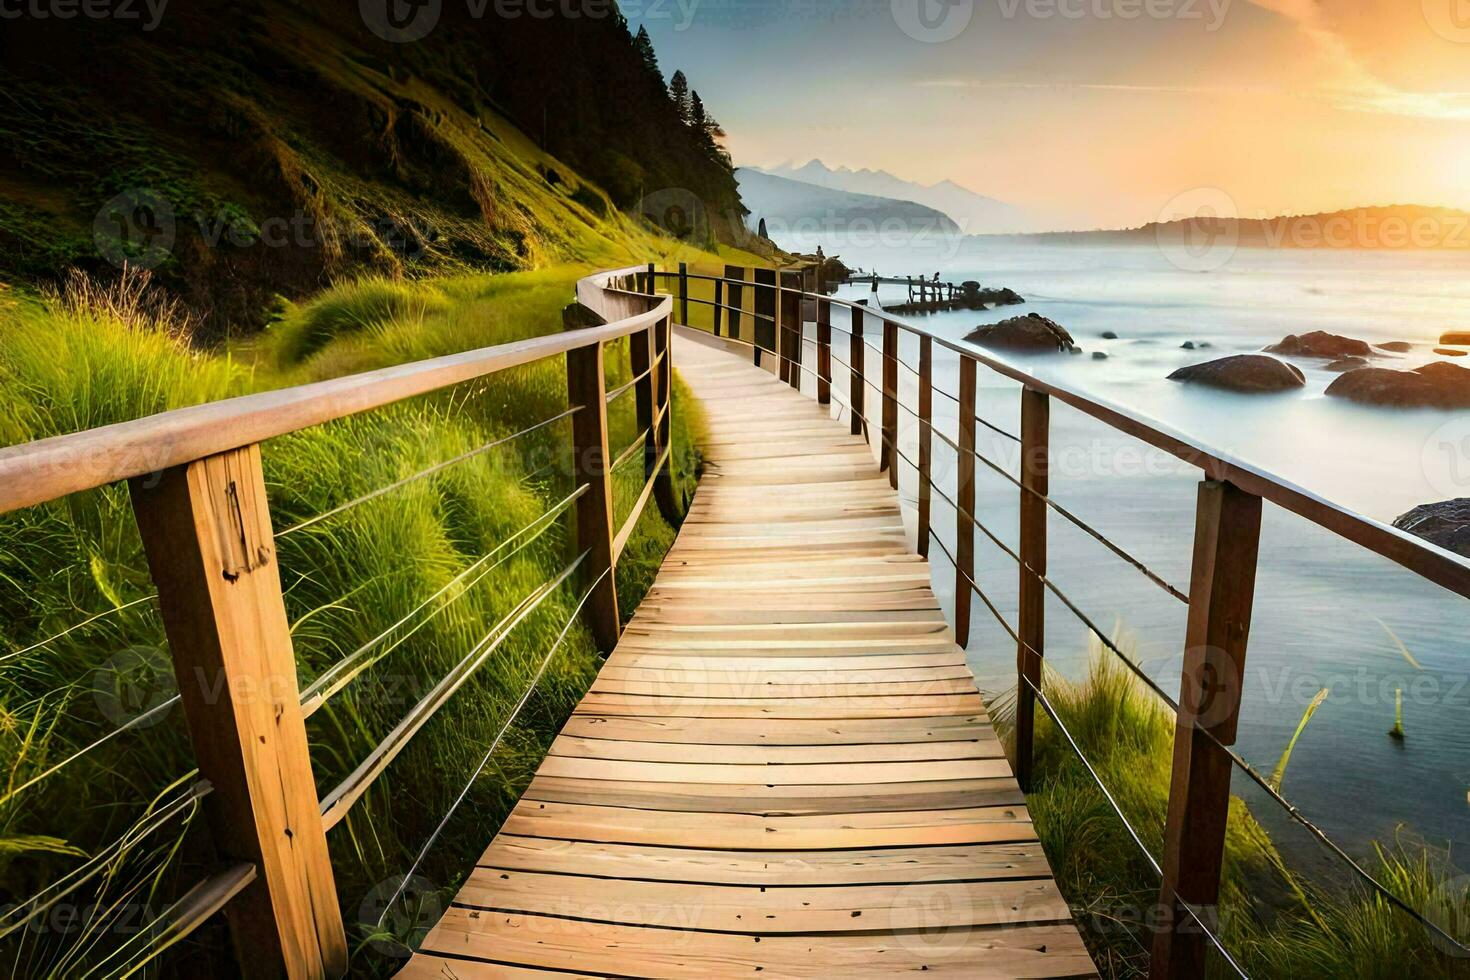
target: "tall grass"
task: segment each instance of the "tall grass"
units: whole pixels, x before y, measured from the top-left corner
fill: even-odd
[[[303,687],[351,652],[386,633],[380,657],[307,722],[320,793],[334,787],[443,675],[572,557],[563,519],[517,549],[504,544],[570,491],[565,420],[278,538],[283,583]],[[266,339],[228,354],[192,350],[177,315],[135,279],[107,292],[81,281],[64,294],[0,306],[0,413],[8,442],[28,440],[266,387],[315,379],[556,331],[579,268],[514,276],[470,277],[432,284],[353,281],[289,310]],[[467,784],[465,800],[417,869],[424,915],[451,893],[530,777],[556,730],[594,675],[599,658],[580,622],[574,625],[484,771],[478,765],[573,612],[581,587],[574,581],[552,593],[417,736],[328,839],[358,974],[389,973],[422,920],[381,906]],[[19,787],[173,692],[174,682],[155,602],[142,601],[152,590],[124,487],[110,487],[0,517],[0,778]],[[270,441],[263,450],[276,532],[518,430],[567,408],[564,364],[558,359]],[[122,835],[194,764],[179,711],[170,711],[155,725],[122,734],[59,768],[20,794],[0,794],[0,904],[25,899]],[[181,818],[127,848],[80,900],[94,910],[84,930],[58,927],[54,918],[0,942],[21,976],[87,976],[129,927],[203,876],[213,860],[202,827]],[[651,579],[673,532],[650,506],[629,543],[618,577],[621,601],[631,609]],[[698,408],[676,385],[674,466],[681,495],[688,493],[697,466]],[[209,973],[225,940],[217,930],[184,943],[173,962],[186,973]],[[617,450],[635,435],[632,398],[620,402],[610,423]],[[113,612],[42,647],[26,648],[98,612]],[[628,377],[626,356],[609,354],[609,385]],[[504,560],[482,578],[466,574],[491,553]]]
[[[1253,978],[1389,980],[1393,978],[1460,980],[1470,976],[1470,961],[1449,956],[1430,931],[1360,883],[1320,884],[1292,866],[1239,797],[1230,798],[1221,899],[1221,928],[1225,945]],[[1115,980],[1147,976],[1152,933],[1147,912],[1157,904],[1159,880],[1056,725],[1038,709],[1035,737],[1036,784],[1028,795],[1028,808],[1056,876],[1103,976]],[[1166,707],[1093,637],[1087,674],[1074,682],[1048,669],[1044,685],[1049,699],[1152,854],[1160,856],[1169,785],[1174,722]],[[1378,848],[1369,870],[1394,893],[1464,943],[1470,939],[1470,878],[1458,875],[1445,854],[1409,838]],[[992,705],[997,729],[1007,741],[1013,737],[1012,697]],[[1235,976],[1212,952],[1211,976]],[[1312,715],[1308,711],[1292,739],[1293,745]],[[1283,777],[1290,757],[1286,751],[1277,770]]]

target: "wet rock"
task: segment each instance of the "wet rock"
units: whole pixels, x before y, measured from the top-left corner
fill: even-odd
[[[1322,357],[1333,359],[1349,356],[1367,357],[1372,355],[1372,349],[1366,342],[1321,331],[1315,331],[1302,335],[1289,335],[1280,343],[1266,347],[1265,352],[1293,356]]]
[[[1196,349],[1196,344],[1192,341],[1186,341],[1181,344],[1180,349],[1187,350],[1192,350]]]
[[[1109,330],[1104,332],[1100,335],[1102,339],[1106,339],[1113,340],[1118,339],[1118,334],[1113,331]]]
[[[1464,357],[1467,353],[1466,351],[1449,348],[1435,348],[1434,353],[1446,356],[1455,357]]]
[[[1412,348],[1411,343],[1400,341],[1394,341],[1373,345],[1378,349],[1389,352],[1398,353],[1408,353]]]
[[[1442,335],[1439,342],[1443,344],[1470,345],[1470,332],[1460,331],[1451,331]]]
[[[1005,319],[997,324],[980,326],[971,332],[965,339],[987,347],[1020,351],[1041,352],[1058,352],[1075,349],[1075,341],[1062,326],[1047,318],[1033,313]]]
[[[1110,356],[1106,353],[1101,351],[1093,351],[1090,357],[1094,360],[1106,360]]]
[[[1442,361],[1427,364],[1412,371],[1401,371],[1382,368],[1361,368],[1344,374],[1329,385],[1325,394],[1368,404],[1396,407],[1470,408],[1470,369]]]
[[[1326,366],[1326,370],[1341,373],[1368,366],[1368,362],[1365,358],[1354,356],[1348,356],[1333,361]]]
[[[1263,392],[1287,390],[1305,386],[1305,376],[1299,368],[1276,358],[1260,354],[1239,354],[1180,368],[1168,376],[1170,380],[1198,383],[1240,392]]]
[[[1420,505],[1394,519],[1393,526],[1421,537],[1442,548],[1470,558],[1470,498],[1459,498]]]

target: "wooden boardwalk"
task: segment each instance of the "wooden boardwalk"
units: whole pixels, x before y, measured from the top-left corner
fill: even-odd
[[[455,900],[400,977],[423,978],[583,975],[652,976],[862,976],[915,971],[972,978],[1095,976],[1095,969],[1061,898],[971,676],[930,588],[928,565],[908,548],[897,498],[864,443],[812,402],[738,358],[680,339],[674,363],[707,407],[713,437],[708,467],[686,522],[646,599],[525,793]]]

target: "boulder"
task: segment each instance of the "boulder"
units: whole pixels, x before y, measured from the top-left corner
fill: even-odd
[[[1326,370],[1340,373],[1368,366],[1367,360],[1361,357],[1355,356],[1346,356],[1333,361],[1326,366]]]
[[[1062,326],[1047,318],[1033,313],[1005,319],[997,324],[980,326],[967,335],[967,340],[987,347],[1019,351],[1040,352],[1069,351],[1075,349],[1075,341]]]
[[[1181,344],[1180,349],[1187,350],[1192,350],[1196,349],[1196,344],[1192,341],[1186,341]]]
[[[1443,344],[1470,345],[1470,332],[1460,331],[1451,331],[1442,335],[1439,342]]]
[[[1332,382],[1326,390],[1326,395],[1347,398],[1361,403],[1397,407],[1470,408],[1470,369],[1441,361],[1427,364],[1412,371],[1401,371],[1382,368],[1360,368],[1344,374]]]
[[[1446,356],[1455,357],[1464,357],[1467,353],[1466,351],[1449,348],[1435,348],[1434,353]]]
[[[1366,342],[1321,331],[1315,331],[1302,335],[1289,335],[1280,343],[1266,347],[1265,352],[1293,356],[1321,357],[1335,359],[1347,356],[1367,357],[1372,355],[1372,349]]]
[[[1393,526],[1421,537],[1442,548],[1470,558],[1470,498],[1459,498],[1420,505],[1394,519]]]
[[[1299,368],[1276,358],[1260,354],[1239,354],[1181,368],[1169,375],[1169,379],[1184,382],[1193,382],[1240,392],[1263,392],[1287,390],[1305,386],[1305,376]]]
[[[1094,360],[1106,360],[1110,356],[1106,353],[1101,351],[1093,351],[1090,357]]]
[[[1111,340],[1118,339],[1118,334],[1110,329],[1101,333],[1101,338]]]
[[[1412,346],[1410,343],[1401,341],[1394,341],[1373,345],[1378,349],[1389,352],[1398,353],[1406,353],[1412,350]]]

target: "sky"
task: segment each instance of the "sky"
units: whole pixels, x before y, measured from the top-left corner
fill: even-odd
[[[666,74],[681,68],[728,133],[727,144],[737,164],[767,166],[819,158],[830,166],[870,167],[927,184],[946,179],[1024,208],[1045,226],[1059,228],[1129,227],[1175,215],[1176,203],[1223,192],[1241,216],[1254,217],[1398,202],[1470,208],[1470,0],[754,0],[622,0],[630,24],[647,26]]]

